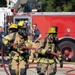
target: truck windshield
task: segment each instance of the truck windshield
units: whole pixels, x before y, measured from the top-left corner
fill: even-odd
[[[28,18],[16,18],[15,21],[16,24],[18,24],[18,22],[22,20],[27,21],[28,21]]]

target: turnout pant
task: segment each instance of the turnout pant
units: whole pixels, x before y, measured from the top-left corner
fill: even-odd
[[[23,60],[19,61],[21,60],[17,61],[13,59],[12,60],[12,61],[9,66],[10,74],[13,75],[26,75],[27,65],[26,67],[26,62]]]
[[[56,71],[56,67],[55,63],[51,64],[41,64],[40,68],[41,68],[39,75],[46,75],[47,72],[47,75],[55,75],[54,71]]]
[[[29,62],[31,62],[35,59],[37,59],[38,55],[39,54],[35,53],[35,50],[31,50],[31,53],[29,57]],[[36,48],[37,48],[37,47],[39,43],[34,43],[33,41],[33,46],[31,47]]]

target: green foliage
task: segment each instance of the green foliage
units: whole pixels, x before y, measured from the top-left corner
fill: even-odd
[[[63,11],[67,11],[66,12],[71,10],[72,6],[72,4],[70,3],[66,4],[68,5],[64,4],[63,7]]]
[[[6,3],[7,5],[6,1],[7,0],[0,0],[0,7],[6,7]]]
[[[61,12],[62,11],[67,12],[71,11],[69,12],[74,11],[75,11],[75,0],[40,0],[42,3],[42,9],[43,11],[52,12]]]

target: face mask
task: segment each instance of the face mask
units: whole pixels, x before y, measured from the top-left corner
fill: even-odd
[[[53,42],[54,43],[58,41],[57,34],[50,34],[49,36],[48,34],[49,41]]]
[[[48,37],[49,43],[52,43],[54,39],[53,36],[53,34],[49,34]]]
[[[25,38],[27,38],[28,35],[26,29],[20,29],[19,28],[18,33]]]

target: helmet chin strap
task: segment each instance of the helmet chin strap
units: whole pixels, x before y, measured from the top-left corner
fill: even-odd
[[[4,57],[3,46],[2,46],[1,50],[2,60],[2,64],[7,75],[10,75],[5,66],[4,61]]]

